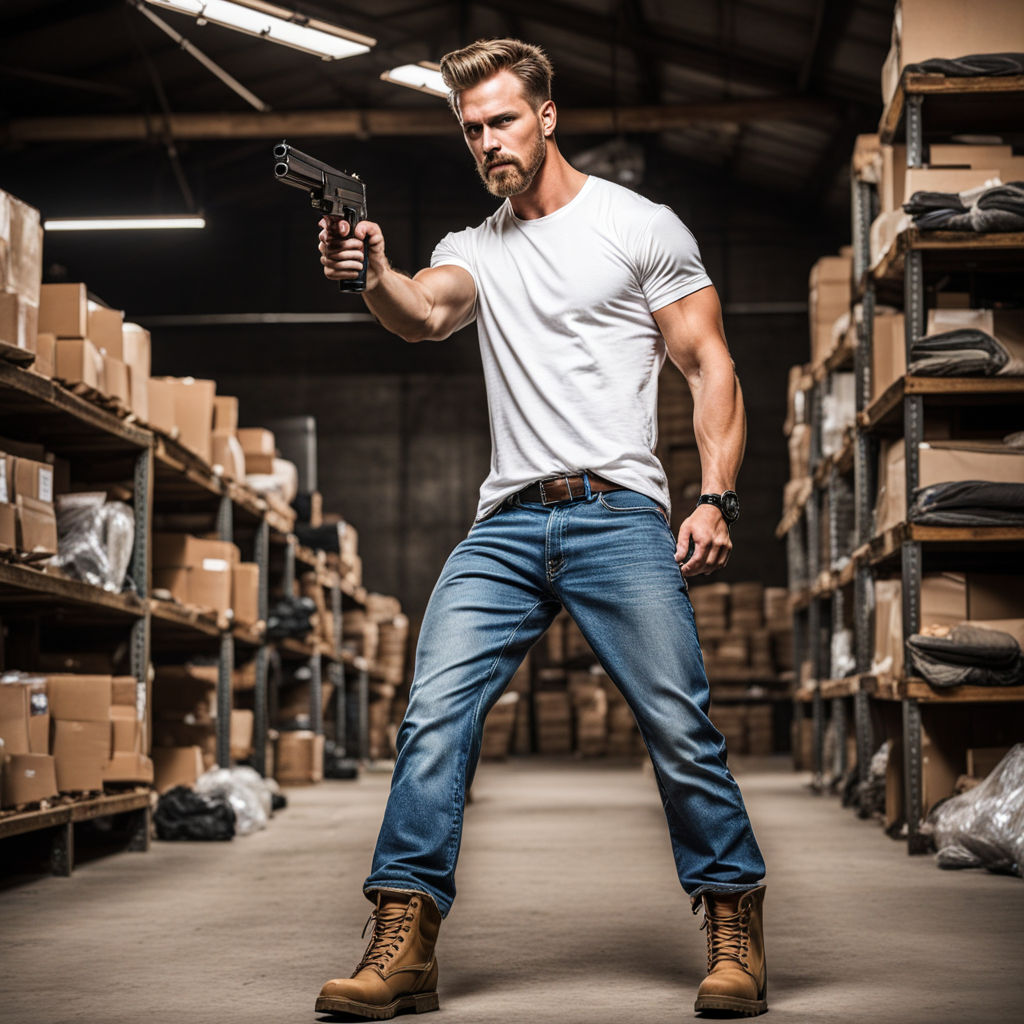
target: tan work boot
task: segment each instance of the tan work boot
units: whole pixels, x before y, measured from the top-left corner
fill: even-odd
[[[705,918],[701,927],[707,930],[708,954],[708,974],[700,986],[695,1004],[695,1011],[717,1011],[736,1016],[756,1016],[767,1011],[767,979],[763,933],[763,905],[765,885],[744,892],[727,894],[706,893],[692,901],[695,915],[703,905]]]
[[[422,894],[378,891],[377,908],[371,915],[373,931],[370,943],[351,978],[330,980],[324,985],[315,1004],[315,1011],[358,1016],[372,1020],[392,1019],[399,1010],[411,1009],[418,1013],[439,1009],[437,990],[438,968],[434,949],[442,917],[433,901]]]

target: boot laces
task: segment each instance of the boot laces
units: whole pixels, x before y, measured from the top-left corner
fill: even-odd
[[[408,915],[408,906],[382,908],[372,911],[363,929],[363,937],[372,920],[374,926],[370,942],[357,968],[355,974],[367,967],[375,967],[383,971],[396,954],[400,943],[404,942],[404,935],[410,931],[410,926],[406,923]]]
[[[708,969],[709,973],[722,960],[731,960],[737,963],[744,969],[749,971],[750,906],[746,906],[731,914],[719,912],[709,914],[706,908],[701,930],[706,930],[708,934]]]

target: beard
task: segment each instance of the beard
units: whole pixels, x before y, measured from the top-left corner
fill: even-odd
[[[522,194],[530,187],[546,156],[546,140],[539,122],[533,146],[527,154],[525,163],[511,154],[496,154],[477,164],[478,173],[486,189],[495,197],[506,198]],[[499,170],[491,174],[490,169],[496,162],[505,165]]]

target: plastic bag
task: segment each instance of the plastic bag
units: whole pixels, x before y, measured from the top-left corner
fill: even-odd
[[[235,813],[228,801],[223,797],[202,795],[185,786],[178,786],[161,795],[153,819],[157,837],[162,840],[205,840],[220,841],[232,839],[235,833]]]
[[[936,862],[942,869],[983,867],[992,872],[1021,874],[1024,863],[1024,744],[1017,744],[978,786],[937,806],[922,829],[933,836],[937,849]]]
[[[104,493],[89,493],[57,495],[56,510],[58,533],[58,553],[53,560],[68,575],[115,593],[122,592],[134,542],[134,511],[126,503],[107,501]]]
[[[195,784],[195,791],[201,794],[226,799],[234,811],[236,819],[236,832],[240,835],[247,835],[266,826],[272,811],[272,794],[270,788],[253,768],[241,767],[211,769],[202,775]]]

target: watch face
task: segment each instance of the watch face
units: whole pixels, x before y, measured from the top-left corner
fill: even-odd
[[[725,491],[721,497],[721,509],[726,519],[730,522],[735,521],[739,515],[739,502],[738,495],[733,491]]]

